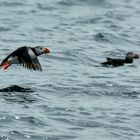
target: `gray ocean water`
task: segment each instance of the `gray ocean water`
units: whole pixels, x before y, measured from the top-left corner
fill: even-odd
[[[140,140],[140,60],[136,60],[133,64],[120,67],[112,68],[101,67],[100,63],[104,61],[106,56],[123,58],[128,51],[134,51],[140,53],[140,0],[119,0],[115,1],[111,0],[23,0],[0,0],[0,62],[4,57],[17,48],[25,45],[33,47],[39,45],[49,47],[51,52],[49,55],[43,55],[39,57],[40,62],[43,68],[43,72],[35,72],[29,71],[16,64],[6,71],[0,70],[0,140]],[[11,90],[11,87],[18,90]],[[6,88],[5,91],[1,89]]]

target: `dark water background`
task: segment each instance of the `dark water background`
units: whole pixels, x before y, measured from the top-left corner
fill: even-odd
[[[0,88],[9,87],[8,90],[0,91],[0,140],[90,140],[140,140],[140,60],[136,61],[132,64],[116,68],[106,68],[100,66],[100,62],[104,61],[106,56],[117,57],[124,57],[128,51],[135,51],[140,53],[140,0],[119,0],[115,1],[111,0],[22,0],[0,0],[0,58],[1,62],[5,56],[18,47],[26,45],[31,46],[42,45],[50,48],[51,54],[47,56],[43,55],[39,59],[44,71],[42,72],[33,72],[26,70],[19,66],[13,66],[7,72],[0,70],[0,77],[1,81]],[[19,85],[19,90],[10,90],[13,84],[16,89]]]

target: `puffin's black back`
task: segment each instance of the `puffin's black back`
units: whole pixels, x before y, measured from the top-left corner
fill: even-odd
[[[104,66],[108,66],[112,65],[113,67],[122,66],[124,65],[125,61],[124,59],[117,59],[107,58],[107,61],[102,63],[100,63]]]

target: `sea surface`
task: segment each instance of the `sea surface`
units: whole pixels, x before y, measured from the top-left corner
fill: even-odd
[[[0,62],[11,52],[17,48],[23,46],[29,46],[34,47],[38,45],[50,48],[51,53],[48,55],[43,55],[38,58],[43,68],[43,72],[36,72],[27,70],[20,66],[16,65],[11,66],[7,71],[0,69],[0,140],[140,140],[140,60],[135,60],[133,64],[112,68],[102,67],[100,63],[105,61],[105,57],[124,58],[127,52],[132,51],[140,53],[140,0],[60,0],[0,0]]]

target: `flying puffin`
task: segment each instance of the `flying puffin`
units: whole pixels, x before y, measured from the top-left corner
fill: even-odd
[[[33,48],[31,47],[30,47],[25,46],[18,48],[10,54],[4,59],[0,65],[0,68],[3,68],[5,70],[9,68],[12,64],[19,64],[28,69],[36,71],[42,71],[42,68],[37,58],[40,55],[50,53],[50,50],[47,48],[46,48],[39,46]]]
[[[106,60],[108,61],[101,63],[103,67],[104,66],[111,66],[115,67],[122,66],[126,63],[133,63],[133,59],[138,59],[139,57],[140,56],[136,53],[132,52],[128,52],[126,55],[125,59],[116,59],[107,57]]]

